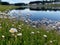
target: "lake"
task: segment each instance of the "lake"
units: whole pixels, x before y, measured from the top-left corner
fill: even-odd
[[[47,10],[46,11],[42,10],[35,10],[25,9],[15,10],[16,9],[12,10],[9,12],[10,16],[15,17],[17,17],[19,20],[19,17],[20,15],[26,18],[27,15],[29,15],[29,17],[32,21],[43,20],[41,19],[46,18],[50,20],[60,21],[60,11],[56,11],[52,10],[51,11]]]
[[[45,25],[42,27],[44,27],[48,30],[57,29],[55,30],[60,30],[60,11],[59,10],[53,11],[55,10],[34,10],[36,9],[32,10],[28,8],[26,9],[20,9],[16,10],[16,9],[9,11],[9,15],[13,18],[14,17],[19,20],[20,19],[21,19],[25,22],[28,24],[31,24],[33,28],[34,27],[39,27],[43,25]],[[21,18],[21,17],[22,17],[23,18]]]

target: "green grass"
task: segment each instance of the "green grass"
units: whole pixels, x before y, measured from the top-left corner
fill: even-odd
[[[0,45],[46,45],[44,44],[49,45],[60,45],[60,36],[56,31],[52,30],[48,32],[44,29],[42,28],[35,28],[31,27],[28,23],[28,25],[22,21],[15,21],[7,19],[0,19],[0,27],[3,27],[1,28],[0,29]],[[16,33],[15,32],[13,36],[10,32],[9,33],[10,28],[15,28],[19,31]],[[22,36],[17,36],[18,33],[22,33]],[[47,37],[42,36],[44,35],[47,35]],[[2,35],[6,36],[3,38]],[[35,33],[30,33],[33,32]],[[52,40],[52,44],[51,42]],[[19,29],[20,28],[22,29]]]
[[[60,4],[48,4],[46,5],[43,6],[50,7],[60,7]]]
[[[20,7],[19,6],[7,5],[0,5],[0,11],[4,11],[9,10],[16,8]]]
[[[4,11],[14,9],[19,7],[19,6],[7,5],[0,5],[0,11]],[[45,6],[48,7],[60,7],[60,4],[47,4],[49,5],[44,5],[45,8]]]

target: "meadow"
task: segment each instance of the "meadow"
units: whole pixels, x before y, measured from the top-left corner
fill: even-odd
[[[36,28],[37,27],[32,27],[31,25],[24,23],[26,22],[20,21],[22,20],[16,21],[14,18],[13,20],[9,19],[0,19],[0,45],[60,45],[60,34],[55,30],[49,30],[51,31],[46,30],[42,27]]]
[[[4,11],[7,10],[5,11],[13,9],[20,7],[19,6],[7,5],[0,5],[0,11]]]

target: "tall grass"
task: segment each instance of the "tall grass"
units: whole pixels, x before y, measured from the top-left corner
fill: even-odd
[[[0,45],[60,45],[60,36],[55,30],[47,31],[45,29],[41,28],[35,28],[31,27],[28,23],[28,25],[26,24],[22,21],[17,21],[6,19],[0,19]],[[16,28],[18,32],[14,33],[13,34],[9,32],[10,28]],[[23,34],[19,36],[16,34],[20,33]]]
[[[4,11],[9,10],[16,8],[20,7],[19,6],[7,5],[0,5],[0,11]]]

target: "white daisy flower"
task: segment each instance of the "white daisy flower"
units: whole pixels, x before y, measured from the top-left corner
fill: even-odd
[[[53,43],[52,39],[50,42],[51,43]]]
[[[34,25],[31,27],[36,28],[36,26]]]
[[[18,33],[20,34],[17,34],[17,36],[22,36],[22,33]]]
[[[53,40],[54,42],[58,40]]]
[[[37,33],[40,33],[38,30]]]
[[[15,36],[15,34],[12,34],[12,36]]]
[[[49,31],[46,32],[49,33]]]
[[[34,34],[36,32],[31,32],[31,34]]]
[[[14,24],[11,25],[14,26]]]
[[[21,25],[17,25],[20,27],[21,27]]]
[[[46,38],[48,36],[46,35],[42,35]]]
[[[8,31],[11,33],[13,33],[18,32],[16,28],[12,28]]]
[[[22,29],[20,28],[19,28],[20,30]]]
[[[6,36],[2,35],[2,39],[3,38]]]

